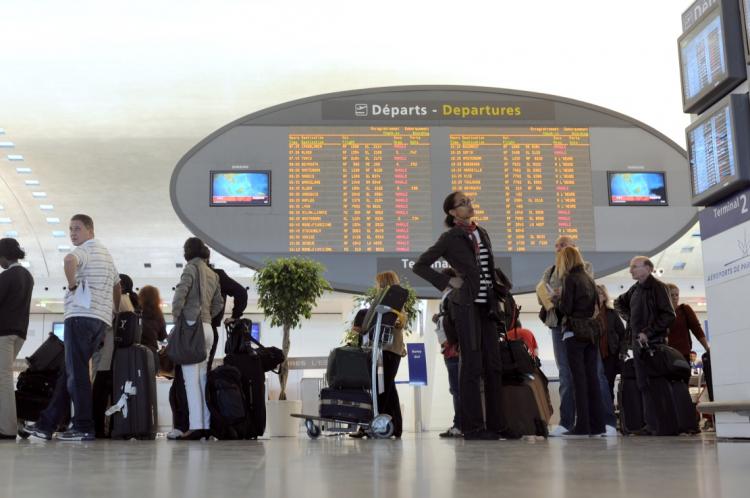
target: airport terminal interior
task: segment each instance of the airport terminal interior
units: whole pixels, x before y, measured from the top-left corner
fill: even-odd
[[[750,0],[634,0],[625,7],[594,0],[519,2],[466,1],[459,6],[383,0],[374,5],[345,2],[144,2],[122,4],[9,1],[0,8],[0,390],[0,498],[28,496],[199,497],[583,496],[746,497],[750,486],[750,329],[745,312],[750,286]]]

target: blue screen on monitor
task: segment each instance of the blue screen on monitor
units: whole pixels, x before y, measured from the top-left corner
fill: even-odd
[[[252,338],[259,342],[260,342],[260,324],[258,323],[252,323],[250,333]]]
[[[64,340],[64,322],[53,322],[53,327],[52,331],[54,335],[55,335],[62,340]]]
[[[609,204],[613,206],[628,206],[651,205],[663,206],[667,205],[667,200],[665,180],[665,174],[661,172],[608,172],[609,196]]]
[[[271,171],[211,171],[211,193],[210,206],[271,206]]]

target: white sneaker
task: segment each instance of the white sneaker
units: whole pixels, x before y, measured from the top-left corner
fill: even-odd
[[[563,434],[569,430],[564,427],[559,425],[555,425],[551,430],[549,430],[548,436],[551,437],[562,437]]]
[[[173,428],[168,434],[167,432],[167,436],[166,436],[168,440],[175,440],[179,439],[184,435],[183,431],[180,430],[176,428]]]
[[[602,437],[615,437],[619,436],[619,435],[616,428],[612,426],[607,425],[606,427],[605,425],[605,432],[599,435]]]

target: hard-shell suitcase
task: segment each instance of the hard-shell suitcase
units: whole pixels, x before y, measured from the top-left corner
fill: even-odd
[[[155,368],[155,358],[153,352],[147,347],[140,345],[134,345],[129,347],[116,348],[113,360],[113,401],[115,405],[107,412],[113,415],[111,426],[113,439],[155,439],[158,419],[157,412]],[[112,412],[118,405],[120,409]]]
[[[513,432],[523,435],[535,435],[547,437],[548,433],[547,425],[548,419],[542,409],[533,385],[534,379],[526,378],[520,382],[504,383],[502,387],[502,410],[506,425]]]
[[[329,355],[326,376],[329,387],[336,389],[351,389],[362,390],[369,389],[371,385],[371,354],[361,348],[348,346],[333,349]]]
[[[234,354],[226,355],[224,359],[224,365],[232,366],[238,369],[242,376],[243,388],[246,404],[246,410],[251,423],[251,428],[246,437],[252,439],[262,436],[265,431],[266,423],[265,390],[265,374],[263,370],[261,359],[256,353],[249,353],[247,354]]]
[[[628,359],[623,365],[617,392],[617,401],[620,424],[620,430],[625,436],[641,429],[645,426],[644,412],[641,393],[637,386],[634,367],[634,360]]]
[[[320,393],[320,402],[319,413],[321,417],[354,422],[368,422],[372,419],[373,411],[372,398],[370,393],[361,389],[345,389],[323,388]]]
[[[678,429],[680,433],[696,434],[700,432],[699,427],[699,416],[690,394],[688,385],[681,381],[671,381],[670,385],[676,416]]]
[[[32,355],[26,358],[30,370],[39,371],[60,370],[64,365],[64,342],[51,332],[48,337]]]

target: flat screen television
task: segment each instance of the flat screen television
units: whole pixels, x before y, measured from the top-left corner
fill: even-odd
[[[682,84],[683,110],[689,113],[701,113],[740,83],[746,79],[745,49],[743,43],[738,0],[719,0],[715,5],[704,12],[698,21],[678,39],[680,68]]]
[[[53,322],[52,325],[52,330],[53,334],[57,336],[59,338],[64,341],[64,322]]]
[[[271,171],[231,170],[233,171],[210,171],[211,186],[210,199],[210,206],[271,206]]]
[[[607,171],[608,180],[609,206],[668,206],[665,172],[655,172]]]
[[[260,324],[255,322],[253,322],[251,326],[251,328],[250,333],[252,338],[259,342],[260,342]]]
[[[750,101],[747,94],[733,94],[726,97],[702,115],[686,129],[686,136],[692,191],[692,204],[696,206],[705,206],[717,201],[738,190],[750,185],[750,146],[747,139],[750,134]]]

